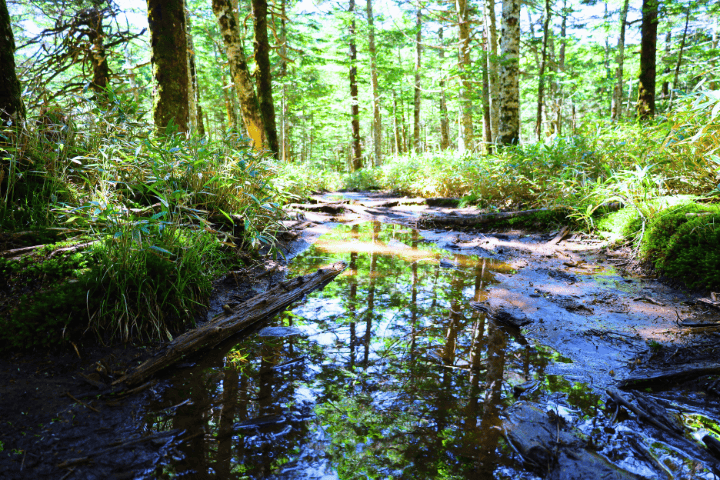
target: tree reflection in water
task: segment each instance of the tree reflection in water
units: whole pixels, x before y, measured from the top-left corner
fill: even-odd
[[[498,416],[508,401],[507,381],[522,381],[542,375],[546,356],[507,338],[505,331],[468,306],[468,300],[484,301],[488,285],[495,283],[495,272],[510,272],[509,266],[494,260],[453,254],[422,242],[417,231],[378,222],[339,227],[293,261],[293,275],[301,275],[332,261],[345,260],[349,266],[343,275],[293,308],[272,320],[271,325],[296,327],[303,335],[276,337],[253,335],[219,348],[194,368],[180,371],[147,416],[149,429],[182,428],[195,437],[180,448],[179,457],[167,460],[155,473],[160,478],[184,475],[205,478],[491,478],[497,466],[514,464],[500,437]]]

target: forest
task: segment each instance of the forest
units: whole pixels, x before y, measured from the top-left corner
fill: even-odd
[[[720,293],[720,4],[711,0],[364,0],[0,0],[0,381],[0,415],[13,419],[0,439],[0,468],[22,478],[109,476],[128,469],[141,479],[204,471],[212,478],[314,478],[322,470],[332,478],[538,478],[612,478],[718,478],[720,453],[720,367],[715,359]],[[68,422],[86,440],[63,446],[57,461],[45,458],[47,432],[68,439]],[[117,439],[99,431],[111,425],[124,429]],[[141,408],[143,421],[119,419]],[[27,388],[39,391],[22,412]]]

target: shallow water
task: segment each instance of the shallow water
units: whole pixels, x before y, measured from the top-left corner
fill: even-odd
[[[500,275],[514,273],[509,265],[496,260],[450,253],[422,240],[418,232],[398,225],[366,223],[340,226],[292,261],[292,277],[342,259],[349,265],[340,277],[264,325],[261,331],[207,355],[200,364],[178,371],[158,400],[149,406],[146,419],[149,430],[183,429],[193,438],[181,444],[177,456],[163,460],[156,473],[157,477],[220,478],[434,478],[537,478],[537,474],[524,468],[518,455],[501,437],[501,412],[520,397],[541,402],[591,438],[602,433],[601,396],[586,385],[546,372],[548,368],[572,361],[551,348],[527,341],[519,331],[501,327],[470,307],[469,302],[486,300],[488,288],[498,284]],[[625,455],[609,441],[606,454],[638,473],[652,472]]]

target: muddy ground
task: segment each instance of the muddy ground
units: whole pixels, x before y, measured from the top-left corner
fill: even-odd
[[[699,300],[705,293],[684,291],[656,280],[627,258],[628,250],[609,248],[602,240],[574,232],[558,239],[559,230],[541,233],[493,228],[476,231],[421,230],[422,240],[448,251],[499,260],[513,267],[510,273],[495,273],[500,281],[483,300],[487,308],[508,311],[513,319],[527,320],[518,333],[550,347],[573,361],[551,363],[550,372],[587,385],[600,396],[626,379],[691,365],[709,368],[717,364],[716,350],[720,349],[720,331],[715,327],[682,327],[682,323],[699,324],[717,321],[720,313]],[[162,468],[197,434],[180,427],[160,432],[148,432],[144,416],[147,403],[163,391],[168,373],[139,392],[121,397],[106,391],[112,378],[150,356],[156,348],[152,344],[110,348],[89,347],[61,354],[20,354],[0,359],[0,443],[0,470],[2,478],[150,478],[163,476]],[[415,227],[421,214],[451,215],[479,213],[472,208],[458,209],[439,201],[429,203],[414,199],[388,206],[382,203],[395,198],[379,193],[347,193],[317,197],[316,202],[344,199],[364,205],[365,211],[332,213],[294,209],[295,220],[286,223],[297,237],[286,245],[289,261],[337,224],[375,220]],[[628,439],[627,428],[614,428],[615,417],[606,426],[606,446],[621,445],[636,453],[625,459],[611,459],[637,478],[669,477],[692,478],[692,466],[684,469],[665,467],[641,441]],[[207,316],[215,316],[225,304],[238,304],[282,279],[286,267],[270,262],[261,268],[219,281]],[[673,380],[653,398],[671,404],[681,394],[685,410],[693,408],[705,418],[718,418],[720,387],[711,375],[686,375],[682,382]],[[539,431],[547,419],[530,407],[517,406],[508,416],[505,435],[512,444],[514,419],[525,418]],[[672,448],[692,450],[689,456],[711,472],[718,453],[678,439]],[[535,466],[539,476],[563,478],[589,478],[581,476],[563,476],[562,469]],[[517,444],[518,455],[528,464],[543,463],[533,456],[532,446]],[[669,434],[638,419],[636,423],[662,437]],[[585,453],[587,466],[597,459],[594,453]],[[195,358],[175,367],[175,371],[194,364]],[[583,446],[561,458],[589,451]],[[611,478],[623,478],[613,466]],[[576,465],[567,462],[565,474]]]

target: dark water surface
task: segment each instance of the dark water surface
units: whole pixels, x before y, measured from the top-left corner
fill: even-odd
[[[353,226],[341,225],[292,262],[292,277],[342,259],[350,265],[343,275],[276,318],[261,331],[204,358],[199,365],[179,370],[159,400],[151,405],[146,419],[149,430],[183,429],[195,437],[181,444],[178,457],[165,460],[156,473],[158,477],[283,479],[388,478],[427,479],[462,478],[538,478],[534,473],[524,470],[517,455],[501,437],[500,413],[524,391],[524,398],[544,398],[545,403],[590,429],[601,399],[584,385],[567,381],[561,376],[544,374],[548,364],[569,361],[550,348],[528,343],[519,332],[506,331],[469,306],[470,300],[481,301],[487,297],[487,288],[497,282],[496,273],[513,273],[507,264],[484,258],[454,254],[423,242],[417,231],[395,225],[368,223]]]

